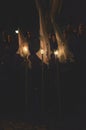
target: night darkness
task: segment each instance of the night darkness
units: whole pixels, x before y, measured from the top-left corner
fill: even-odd
[[[26,1],[22,0],[21,1],[9,0],[0,0],[0,38],[1,36],[0,43],[0,121],[5,119],[10,120],[22,121],[32,123],[34,129],[36,125],[41,125],[43,124],[49,126],[49,129],[60,127],[57,126],[67,127],[68,129],[73,128],[73,129],[83,127],[81,128],[86,128],[86,0],[62,0],[62,7],[60,13],[56,15],[56,21],[59,26],[64,29],[63,35],[65,31],[64,39],[68,42],[68,48],[74,55],[74,60],[67,59],[67,62],[61,63],[58,59],[54,53],[54,50],[55,49],[58,50],[58,46],[57,39],[53,42],[52,38],[49,41],[51,49],[55,46],[51,43],[54,43],[56,47],[52,51],[51,58],[48,65],[43,62],[39,57],[35,54],[39,49],[40,42],[38,33],[39,31],[39,18],[37,9],[35,4],[35,0],[30,0]],[[25,35],[27,39],[29,47],[32,47],[32,52],[28,58],[31,62],[32,68],[29,68],[27,62],[26,57],[22,57],[18,54],[16,54],[19,46],[18,41],[18,36],[14,31],[19,28],[23,32],[30,31],[32,35],[37,33],[36,37],[29,37]],[[82,29],[84,28],[85,31],[82,30],[82,34],[79,34],[79,30],[75,30],[69,31],[64,27],[69,24],[79,27],[80,23],[82,23]],[[5,30],[14,32],[12,44],[9,44],[8,39],[3,37],[3,30]],[[47,5],[49,0],[39,0],[45,3],[42,4]],[[61,43],[63,43],[62,46],[66,45],[64,41],[60,40]],[[26,39],[20,41],[26,42]],[[6,33],[8,37],[10,33]],[[51,35],[55,37],[56,31],[55,34]],[[27,104],[25,104],[26,100],[27,100]],[[21,39],[23,38],[21,35]],[[64,56],[60,58],[64,58]],[[25,99],[26,95],[27,99]],[[56,30],[59,32],[61,31]],[[68,58],[71,56],[67,57]]]
[[[32,30],[32,31],[36,29],[36,31],[39,26],[38,23],[38,14],[35,3],[35,0],[29,1],[21,1],[20,4],[18,0],[18,2],[9,0],[10,1],[2,1],[0,5],[0,25],[1,27],[5,27],[5,26],[9,28],[10,27],[17,27],[19,26],[23,28],[28,30]],[[62,4],[62,8],[60,13],[59,15],[59,19],[57,17],[57,23],[58,21],[63,24],[61,25],[69,23],[75,24],[75,25],[84,22],[82,23],[86,23],[85,13],[86,11],[85,4],[86,4],[85,0],[74,0],[68,1],[70,0],[64,0],[66,1],[63,0]]]

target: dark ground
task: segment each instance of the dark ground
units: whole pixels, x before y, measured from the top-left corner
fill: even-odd
[[[73,63],[60,63],[59,66],[54,64],[54,66],[52,63],[50,67],[45,65],[44,64],[43,77],[43,81],[42,78],[42,70],[40,66],[38,67],[33,66],[32,70],[28,69],[26,74],[25,72],[25,65],[24,61],[20,58],[16,56],[15,60],[11,61],[11,63],[1,63],[0,66],[0,97],[1,95],[0,102],[0,116],[1,122],[5,120],[8,122],[9,120],[13,122],[27,122],[33,126],[37,126],[44,125],[49,128],[69,128],[73,129],[78,128],[84,128],[85,126],[85,122],[84,124],[85,118],[85,101],[84,86],[81,88],[82,81],[86,81],[84,79],[82,80],[81,77],[81,70],[80,64],[75,62]],[[26,100],[25,95],[27,94],[27,109],[25,103]],[[27,87],[27,88],[25,88],[26,78],[28,82]],[[27,73],[27,78],[26,76]]]

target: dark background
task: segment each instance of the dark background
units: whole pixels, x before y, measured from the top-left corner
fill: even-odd
[[[85,101],[86,97],[84,96],[82,98],[83,103],[78,107],[78,104],[80,104],[80,93],[82,97],[82,95],[85,94],[86,89],[82,88],[82,92],[80,89],[81,85],[80,82],[86,85],[85,79],[86,75],[86,63],[81,66],[79,67],[83,68],[83,71],[81,76],[80,74],[80,70],[78,65],[73,64],[69,64],[65,67],[64,63],[61,67],[61,75],[62,90],[64,90],[64,95],[62,95],[66,98],[64,99],[66,103],[64,110],[66,114],[65,119],[66,125],[70,125],[69,121],[70,123],[71,121],[71,125],[75,124],[79,126],[79,121],[83,120],[82,121],[82,125],[84,120],[85,123],[85,121],[83,115],[86,115],[86,105]],[[2,89],[0,92],[1,98],[1,114],[4,119],[4,111],[6,111],[5,116],[8,111],[11,114],[10,110],[12,109],[12,113],[16,110],[18,114],[19,118],[21,118],[21,114],[25,106],[23,105],[24,103],[24,95],[22,96],[24,92],[24,87],[23,89],[24,84],[25,72],[24,73],[25,68],[21,66],[20,61],[18,64],[19,59],[18,58],[16,63],[16,57],[14,57],[14,62],[12,58],[8,62],[10,63],[8,64],[3,64],[3,62],[0,66],[0,75],[1,81],[0,81],[3,87],[0,88]],[[34,0],[22,1],[14,1],[10,0],[6,1],[5,0],[1,0],[0,3],[0,29],[7,29],[5,28],[12,30],[16,29],[19,27],[25,30],[29,30],[33,32],[34,32],[38,31],[39,27],[38,21],[38,13],[35,5],[35,1]],[[57,17],[57,22],[59,21],[59,23],[64,26],[69,23],[73,24],[77,26],[78,26],[79,23],[86,23],[86,19],[85,15],[86,11],[85,4],[85,0],[63,0],[62,9],[59,15],[59,20]],[[80,116],[79,109],[77,108],[81,109],[82,115]],[[17,98],[15,99],[16,94],[14,93],[18,92],[17,93],[18,100]],[[53,88],[53,96],[55,91]],[[80,76],[79,78],[78,76],[78,72]],[[11,108],[12,104],[14,108]],[[11,99],[13,99],[12,103]],[[51,115],[51,119],[53,119],[52,117]],[[13,63],[11,61],[12,59]],[[12,91],[12,93],[9,92]],[[35,98],[35,96],[32,97]],[[16,65],[13,64],[15,63]],[[34,76],[34,71],[33,74]],[[81,78],[82,75],[82,80]],[[52,88],[51,91],[52,93]],[[10,109],[9,108],[10,105]]]
[[[7,28],[12,28],[16,27],[14,28],[21,27],[25,29],[25,30],[29,30],[33,31],[34,29],[34,31],[38,29],[38,14],[35,3],[35,0],[23,1],[10,1],[12,0],[7,1],[3,0],[3,1],[1,0],[0,3],[0,27]],[[86,23],[86,19],[85,14],[86,11],[85,4],[86,3],[85,0],[63,0],[62,5],[62,7],[61,11],[59,15],[59,22],[63,25],[68,24],[66,23],[71,23],[76,25],[80,23]],[[58,23],[58,20],[57,21]]]

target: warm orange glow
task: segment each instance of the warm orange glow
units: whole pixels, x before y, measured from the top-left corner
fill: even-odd
[[[21,31],[19,30],[15,30],[18,31],[18,39],[19,47],[17,53],[18,54],[22,57],[28,57],[30,54],[28,43],[26,39],[23,35]]]
[[[24,56],[28,55],[28,47],[27,46],[23,46],[22,50],[24,55],[26,55]]]
[[[44,50],[42,49],[41,48],[40,52],[43,56],[44,53]]]

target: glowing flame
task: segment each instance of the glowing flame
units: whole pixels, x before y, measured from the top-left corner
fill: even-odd
[[[56,12],[59,13],[60,13],[60,12],[62,5],[62,0],[50,0],[49,5],[50,3],[49,7],[51,8],[47,8],[47,11],[45,11],[43,9],[42,5],[41,5],[39,0],[36,0],[36,3],[39,14],[40,31],[40,35],[41,37],[40,42],[40,46],[42,47],[39,47],[45,50],[45,51],[48,55],[48,57],[46,57],[46,56],[46,54],[44,58],[46,62],[46,58],[47,58],[47,61],[49,61],[51,52],[50,49],[49,44],[50,46],[48,37],[47,32],[48,32],[47,28],[46,21],[48,21],[47,17],[46,16],[48,13],[49,20],[50,20],[48,24],[48,26],[51,22],[51,25],[55,33],[57,41],[58,47],[58,58],[60,62],[64,62],[68,59],[72,60],[70,59],[72,59],[72,54],[69,52],[67,44],[65,41],[65,39],[64,39],[61,31],[58,25],[57,23],[56,25],[55,18]],[[44,11],[45,12],[45,16],[44,13]],[[51,10],[48,10],[49,9]]]
[[[58,45],[58,57],[60,62],[64,62],[68,59],[70,59],[71,60],[73,56],[71,53],[71,51],[70,53],[66,42],[64,38],[63,37],[62,32],[61,32],[59,27],[58,24],[56,24],[54,19],[56,11],[56,7],[59,12],[59,6],[61,8],[62,1],[60,0],[52,0],[52,4],[51,15],[51,20],[53,27],[56,37]]]
[[[17,53],[18,54],[22,57],[25,58],[28,63],[29,68],[31,68],[31,62],[28,58],[30,54],[28,43],[27,41],[19,29],[18,32],[18,39],[19,47]]]
[[[18,39],[19,47],[17,52],[15,52],[21,56],[21,57],[25,58],[28,64],[28,67],[31,68],[31,62],[28,57],[29,57],[30,53],[28,43],[24,36],[23,35],[19,29],[18,32]]]
[[[58,56],[59,52],[58,54],[58,50],[55,50],[54,53],[55,56]]]
[[[29,54],[28,50],[28,46],[24,45],[22,48],[22,51],[24,56],[28,56],[28,52]]]
[[[44,53],[44,50],[42,49],[41,48],[40,52],[43,56]]]
[[[48,63],[50,59],[50,45],[48,37],[48,34],[46,28],[45,20],[42,14],[43,13],[40,7],[40,4],[38,0],[36,0],[37,7],[39,15],[39,19],[40,29],[40,33],[39,31],[40,35],[40,49],[41,51],[42,48],[44,51],[43,58],[44,59],[44,63],[48,64]],[[40,52],[39,50],[39,54],[38,52],[37,55],[40,59],[41,57],[40,56]],[[42,59],[41,59],[41,60],[42,60]]]
[[[28,43],[23,35],[19,29],[18,31],[18,35],[19,47],[17,53],[20,54],[21,57],[26,57],[27,55],[27,58],[30,54]]]

